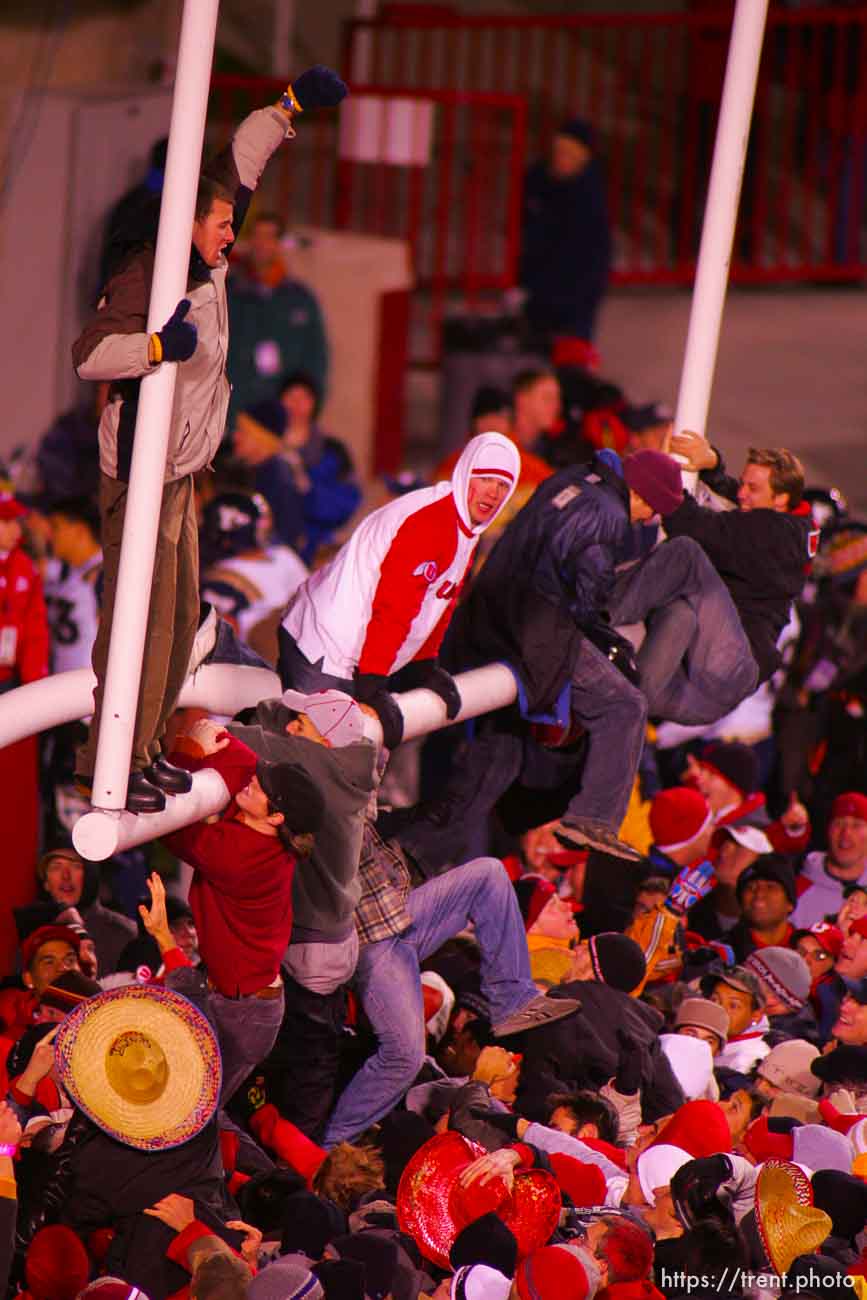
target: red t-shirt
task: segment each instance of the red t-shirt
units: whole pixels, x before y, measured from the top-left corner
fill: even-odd
[[[196,869],[188,898],[199,936],[200,954],[213,984],[220,993],[230,997],[251,994],[275,981],[293,927],[292,888],[295,860],[277,837],[266,836],[236,819],[238,808],[234,796],[248,784],[256,769],[256,754],[234,737],[229,746],[215,754],[196,759],[176,752],[171,760],[191,771],[212,767],[223,777],[232,799],[217,823],[200,822],[174,833],[165,840],[171,851]]]

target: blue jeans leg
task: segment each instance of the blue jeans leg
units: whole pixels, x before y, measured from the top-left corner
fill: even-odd
[[[581,721],[588,735],[588,745],[581,780],[581,789],[570,799],[566,816],[599,820],[616,833],[619,829],[626,811],[643,745],[647,715],[645,696],[586,638],[581,644],[572,675],[571,690],[572,713]]]
[[[353,1138],[395,1107],[412,1084],[423,1061],[425,1041],[420,963],[472,921],[482,953],[482,988],[494,1023],[528,1003],[538,992],[531,978],[525,930],[510,879],[498,859],[481,858],[425,883],[410,893],[407,904],[414,925],[399,939],[381,941],[362,947],[355,978],[356,992],[378,1038],[378,1052],[367,1060],[342,1094],[328,1124],[324,1141],[326,1148]]]
[[[414,942],[395,937],[361,947],[355,978],[355,989],[378,1040],[377,1052],[364,1063],[341,1095],[327,1125],[323,1145],[329,1149],[342,1141],[350,1141],[394,1108],[414,1081],[424,1059],[425,1043],[423,1000],[418,954]]]
[[[420,963],[472,922],[481,951],[481,971],[482,991],[489,1005],[491,1021],[495,1023],[526,1004],[538,993],[531,976],[525,928],[512,884],[501,862],[497,858],[483,857],[465,864],[427,882],[410,893],[407,905],[414,922],[406,937],[415,944]]]
[[[261,999],[253,997],[228,998],[215,991],[211,992],[210,1007],[220,1046],[223,1064],[223,1081],[221,1093],[221,1104],[225,1105],[253,1068],[267,1057],[276,1040],[283,1015],[284,999],[282,987],[277,998]]]

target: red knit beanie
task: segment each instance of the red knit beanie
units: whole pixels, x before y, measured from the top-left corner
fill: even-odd
[[[90,1274],[90,1261],[82,1242],[74,1231],[64,1225],[52,1225],[41,1229],[35,1234],[26,1254],[25,1271],[27,1286],[34,1300],[73,1300],[86,1285]]]
[[[687,1102],[676,1110],[672,1117],[655,1138],[651,1146],[663,1144],[675,1146],[697,1158],[731,1151],[731,1134],[725,1113],[719,1104],[709,1100],[700,1099]]]
[[[682,848],[701,833],[709,823],[712,815],[706,800],[698,790],[683,786],[663,790],[655,795],[652,802],[649,817],[650,827],[655,844],[663,853]]]
[[[622,1220],[607,1233],[601,1247],[609,1266],[610,1276],[624,1282],[636,1282],[649,1276],[654,1260],[653,1244],[649,1233],[636,1223]]]
[[[514,886],[526,931],[529,932],[549,900],[556,891],[554,885],[543,877],[538,875],[526,875],[516,881]]]
[[[604,1204],[607,1187],[606,1180],[599,1166],[583,1162],[571,1156],[561,1153],[553,1153],[549,1157],[552,1170],[561,1188],[570,1198],[576,1207],[586,1207]]]
[[[520,1263],[514,1278],[520,1300],[585,1300],[589,1290],[589,1280],[580,1260],[566,1248],[559,1246],[546,1246],[534,1252]]]

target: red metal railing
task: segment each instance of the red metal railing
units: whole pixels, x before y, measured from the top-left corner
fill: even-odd
[[[358,162],[345,140],[341,148],[337,114],[323,114],[296,121],[297,137],[266,171],[256,200],[258,209],[276,209],[290,225],[313,224],[409,241],[416,280],[411,327],[412,357],[416,362],[431,362],[439,358],[441,321],[453,296],[469,306],[514,285],[520,237],[521,186],[526,157],[526,100],[519,95],[368,85],[353,88],[353,113],[367,106],[374,110],[367,130],[363,117],[357,122],[376,160]],[[216,150],[244,114],[282,91],[277,81],[224,76],[214,78],[207,148]],[[430,141],[424,165],[388,162],[387,118],[379,109],[396,100],[425,109],[430,115]]]
[[[266,173],[259,203],[278,208],[290,221],[406,238],[411,245],[418,287],[413,299],[411,355],[419,363],[438,359],[441,318],[452,300],[475,306],[513,283],[520,239],[520,184],[525,161],[545,152],[556,124],[577,113],[590,119],[599,133],[607,168],[610,210],[615,239],[615,282],[634,284],[689,283],[693,276],[733,9],[702,13],[463,18],[432,7],[391,7],[376,21],[352,21],[345,28],[344,68],[356,101],[404,100],[432,105],[434,124],[428,165],[400,166],[383,160],[360,162],[339,153],[337,113],[298,119],[298,139]],[[865,211],[867,156],[867,3],[856,7],[770,12],[732,263],[732,280],[743,283],[855,280],[867,274]],[[277,80],[218,77],[214,81],[213,132],[220,139],[247,109],[283,89]]]
[[[344,70],[359,85],[372,78],[378,85],[516,94],[527,99],[529,155],[544,153],[556,123],[578,113],[589,118],[600,133],[608,169],[610,207],[615,234],[616,279],[625,283],[683,283],[692,279],[734,4],[708,13],[462,17],[436,7],[388,5],[378,21],[350,21],[345,30]],[[867,274],[867,237],[864,230],[867,136],[867,6],[770,11],[731,275],[738,282],[769,283],[803,280],[852,280]]]

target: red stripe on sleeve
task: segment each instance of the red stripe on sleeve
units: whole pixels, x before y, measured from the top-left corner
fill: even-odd
[[[450,495],[421,509],[408,517],[398,529],[380,566],[380,576],[374,596],[358,666],[359,673],[389,675],[432,583],[424,574],[415,572],[420,566],[435,562],[440,573],[447,569],[454,555],[456,544],[456,511]],[[444,554],[449,557],[443,564]]]

